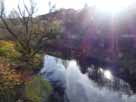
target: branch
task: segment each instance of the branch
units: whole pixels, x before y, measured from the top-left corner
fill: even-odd
[[[0,18],[6,29],[13,38],[15,38],[15,40],[16,40],[20,43],[22,47],[24,47],[24,43],[23,45],[22,40],[21,42],[17,35],[13,32],[9,26],[9,25],[3,17],[3,15],[1,15]],[[2,13],[1,12],[1,14],[2,14]]]
[[[0,19],[1,17],[1,20],[8,31],[15,39],[18,39],[18,36],[12,31],[7,23],[3,17],[1,15]]]
[[[31,56],[33,56],[40,51],[43,46],[41,45],[40,45],[43,41],[44,38],[45,40],[46,35],[42,35],[44,36],[41,36],[39,40],[37,41],[35,50],[34,51]]]

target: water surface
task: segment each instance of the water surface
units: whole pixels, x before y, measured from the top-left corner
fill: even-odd
[[[79,67],[76,61],[74,60],[65,61],[59,58],[54,57],[52,56],[46,55],[45,58],[44,62],[44,66],[42,70],[41,69],[41,73],[43,73],[44,78],[48,80],[56,86],[60,86],[60,87],[64,88],[65,93],[67,97],[70,102],[136,102],[136,95],[131,95],[131,96],[126,94],[121,91],[115,91],[108,89],[110,88],[105,86],[100,88],[93,80],[89,79],[87,75],[80,72]],[[122,87],[121,85],[120,87]]]

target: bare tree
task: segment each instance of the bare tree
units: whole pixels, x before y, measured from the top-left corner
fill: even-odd
[[[44,42],[49,39],[48,35],[52,34],[52,30],[51,30],[49,25],[53,26],[47,22],[49,21],[43,23],[39,18],[40,17],[35,17],[35,14],[37,10],[36,7],[36,5],[33,0],[30,0],[30,4],[29,6],[24,3],[23,2],[23,7],[18,4],[18,6],[17,10],[12,10],[8,17],[6,16],[4,4],[4,2],[1,2],[0,9],[0,17],[2,25],[3,25],[2,28],[7,30],[9,35],[11,36],[12,40],[16,41],[17,42],[17,46],[18,50],[21,54],[22,60],[28,63],[32,61],[30,60],[39,52],[40,52],[43,47]],[[57,32],[56,34],[58,34]]]

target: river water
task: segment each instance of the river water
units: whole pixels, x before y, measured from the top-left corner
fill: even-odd
[[[111,90],[107,87],[105,86],[100,88],[93,80],[89,79],[87,75],[80,72],[79,67],[76,61],[74,60],[66,61],[59,58],[54,57],[52,56],[46,55],[44,59],[44,66],[41,72],[44,78],[48,80],[55,86],[60,86],[63,90],[64,88],[64,92],[67,97],[68,100],[64,100],[64,102],[101,102],[136,102],[136,95],[127,95],[127,94],[120,91],[115,91]]]

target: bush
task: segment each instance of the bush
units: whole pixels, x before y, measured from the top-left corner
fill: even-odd
[[[15,59],[20,55],[19,52],[18,53],[15,49],[15,43],[11,41],[6,41],[2,40],[1,42],[0,40],[0,56],[8,58],[14,60]]]
[[[30,101],[31,100],[33,102],[47,102],[50,95],[52,91],[52,88],[50,84],[45,80],[43,80],[41,76],[37,76],[33,77],[33,78],[30,82],[26,83],[26,95]]]
[[[16,94],[15,90],[17,86],[21,85],[23,82],[21,79],[21,73],[16,72],[16,70],[11,67],[10,64],[9,64],[4,60],[6,59],[0,58],[0,102],[15,102],[16,98]]]
[[[5,58],[8,59],[9,63],[17,66],[18,67],[23,68],[23,70],[33,71],[36,70],[40,70],[40,69],[42,65],[43,59],[42,60],[42,55],[38,53],[39,54],[35,54],[35,56],[27,55],[29,54],[22,55],[21,51],[23,51],[21,50],[25,51],[25,49],[20,48],[16,42],[11,41],[7,41],[1,40],[0,43],[0,56]]]

